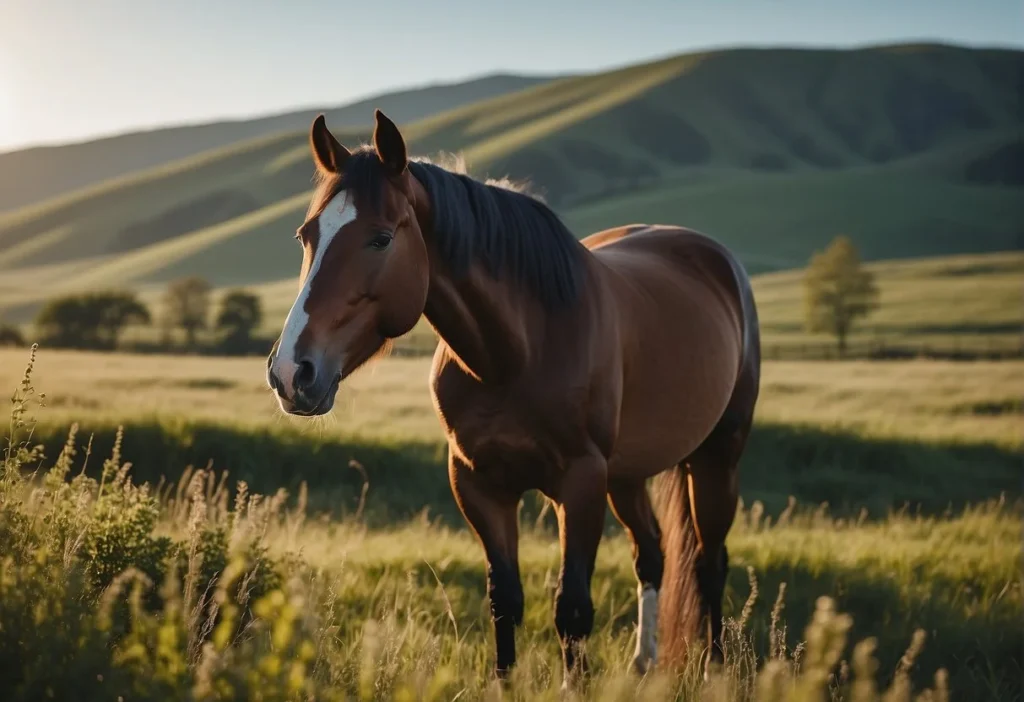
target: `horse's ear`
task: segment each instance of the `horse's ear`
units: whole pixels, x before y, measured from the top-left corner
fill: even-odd
[[[379,109],[375,109],[375,127],[373,135],[373,143],[379,159],[388,169],[397,174],[404,172],[408,163],[406,146],[403,138],[397,126]]]
[[[314,120],[310,132],[310,145],[317,168],[323,173],[338,174],[342,172],[344,164],[350,153],[333,135],[328,128],[323,114],[319,114]]]

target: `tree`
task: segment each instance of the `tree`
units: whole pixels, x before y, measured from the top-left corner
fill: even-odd
[[[173,327],[181,327],[185,332],[188,346],[195,347],[197,331],[206,328],[210,305],[210,284],[204,279],[197,276],[189,276],[172,282],[165,293],[163,300],[164,308],[164,322]]]
[[[834,239],[825,251],[814,253],[805,272],[804,282],[805,296],[805,323],[808,331],[829,333],[836,337],[839,355],[845,355],[848,335],[855,320],[868,315],[878,307],[878,293],[873,274],[862,267],[859,255],[851,240],[847,236],[840,235]]]
[[[262,311],[259,297],[244,290],[236,289],[228,292],[222,300],[220,309],[215,323],[218,330],[224,334],[224,345],[228,350],[242,352],[247,349],[251,340],[253,331],[259,327],[262,321]]]
[[[152,320],[149,311],[130,291],[108,290],[60,297],[50,300],[39,313],[35,321],[43,344],[59,347],[94,349],[113,349],[117,347],[120,335],[125,327],[132,324],[147,324]]]
[[[17,327],[7,324],[0,323],[0,347],[11,346],[20,347],[25,345],[24,339]]]

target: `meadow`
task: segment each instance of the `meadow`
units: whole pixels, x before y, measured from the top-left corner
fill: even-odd
[[[636,588],[627,539],[609,514],[594,581],[593,676],[564,696],[552,608],[559,548],[551,506],[533,494],[520,504],[521,564],[528,607],[517,639],[521,662],[507,689],[495,683],[483,553],[456,508],[445,471],[446,451],[426,386],[434,334],[424,323],[345,383],[331,416],[312,422],[282,415],[264,381],[264,358],[0,349],[0,387],[13,393],[0,470],[0,688],[10,700],[593,699],[891,702],[1024,699],[1021,463],[1024,359],[953,361],[926,359],[928,349],[973,353],[1021,349],[1021,114],[1017,100],[1022,52],[914,44],[849,50],[730,50],[682,55],[590,74],[546,77],[499,76],[396,93],[329,111],[328,122],[350,146],[366,139],[374,106],[401,122],[414,154],[459,153],[473,175],[527,178],[578,235],[629,222],[673,222],[705,231],[735,250],[754,277],[766,358],[754,430],[740,466],[742,507],[728,542],[726,666],[702,684],[697,667],[639,678],[627,671],[635,638]],[[81,144],[0,154],[0,318],[34,338],[32,319],[47,298],[115,284],[135,291],[154,312],[169,281],[184,275],[203,275],[217,292],[242,286],[261,296],[264,335],[275,335],[294,298],[300,254],[290,235],[308,208],[311,168],[307,132],[314,110],[241,121],[161,129]],[[912,359],[820,361],[831,340],[803,332],[801,266],[837,234],[848,234],[878,277],[881,309],[855,329],[852,348],[902,348]],[[153,343],[158,328],[130,328],[121,339],[127,349]]]
[[[20,700],[48,694],[62,699],[407,699],[557,699],[562,673],[550,606],[559,555],[552,514],[531,495],[521,508],[523,577],[528,606],[519,638],[522,663],[510,688],[501,692],[489,677],[491,647],[482,555],[454,507],[443,468],[444,455],[426,388],[427,358],[391,358],[377,361],[354,376],[332,418],[307,425],[278,413],[262,379],[262,360],[40,351],[28,385],[20,382],[28,354],[16,349],[0,353],[0,386],[16,389],[14,432],[32,440],[5,462],[1,510],[4,551],[0,587],[0,680]],[[1016,700],[1021,698],[1021,578],[1020,401],[1024,362],[777,362],[765,363],[763,398],[742,475],[743,510],[729,539],[731,562],[726,598],[728,665],[704,687],[694,671],[639,679],[627,672],[635,621],[635,585],[627,541],[610,516],[595,578],[594,678],[578,694],[580,699],[847,700],[908,699]],[[30,455],[37,444],[48,458]]]

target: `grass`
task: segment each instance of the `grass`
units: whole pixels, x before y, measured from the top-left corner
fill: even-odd
[[[131,427],[113,447],[95,481],[81,474],[83,463],[104,455],[74,427],[59,456],[43,462],[24,440],[35,427],[35,376],[28,374],[15,393],[10,435],[14,450],[5,454],[0,484],[0,678],[9,698],[144,699],[494,699],[498,692],[489,674],[492,654],[481,552],[467,531],[422,518],[369,529],[362,511],[340,520],[308,506],[315,489],[298,488],[293,508],[280,490],[263,496],[208,471],[187,472],[178,483],[153,490],[137,484],[140,467],[124,463]],[[937,517],[897,511],[877,520],[834,518],[825,511],[793,505],[768,517],[759,502],[745,507],[728,539],[731,562],[725,597],[727,666],[702,686],[694,669],[639,679],[627,672],[636,606],[628,543],[614,530],[603,541],[594,578],[595,630],[589,645],[595,676],[575,691],[582,699],[725,700],[906,700],[930,687],[923,699],[1014,700],[1022,696],[1019,622],[1024,596],[1020,570],[1021,504],[996,500]],[[550,603],[559,554],[550,519],[527,518],[523,512],[521,560],[527,609],[518,637],[520,665],[503,699],[557,699],[561,673]]]
[[[390,358],[372,362],[346,381],[332,414],[313,425],[281,413],[264,379],[264,359],[139,355],[47,350],[37,362],[37,377],[48,386],[58,389],[49,396],[47,420],[66,425],[86,413],[92,423],[190,420],[232,425],[245,429],[297,430],[308,436],[331,437],[359,436],[369,440],[438,442],[442,438],[427,386],[430,358]],[[768,361],[764,365],[756,419],[759,424],[802,426],[818,430],[846,432],[872,439],[955,442],[966,445],[996,445],[1012,450],[1020,447],[1020,388],[1024,382],[1024,361],[975,362],[923,361],[877,362]],[[0,349],[0,386],[16,384],[23,349]]]
[[[310,424],[281,413],[264,383],[261,359],[152,356],[46,351],[35,365],[38,382],[56,389],[48,395],[46,416],[36,429],[36,438],[52,456],[61,450],[68,427],[76,422],[101,454],[112,450],[120,424],[128,428],[120,449],[141,481],[177,480],[187,466],[210,466],[267,493],[282,487],[295,493],[303,480],[311,488],[310,503],[339,517],[352,514],[363,500],[365,517],[376,527],[425,512],[454,527],[463,521],[450,494],[445,467],[446,453],[427,388],[428,358],[394,358],[378,361],[353,376],[345,385],[332,415]],[[1012,500],[1020,495],[1020,402],[1016,390],[1024,379],[1024,362],[919,362],[766,362],[755,428],[741,466],[741,493],[748,502],[759,500],[775,513],[785,508],[791,495],[812,505],[827,502],[836,515],[855,515],[864,509],[877,518],[904,505],[935,515],[1004,493]],[[0,351],[0,383],[15,384],[21,351]],[[364,477],[371,487],[364,497]]]
[[[859,323],[857,333],[861,340],[880,339],[888,343],[930,344],[946,348],[983,349],[987,346],[1020,346],[1024,320],[1024,300],[1020,281],[1024,271],[1024,256],[1017,251],[994,254],[967,255],[872,263],[869,267],[876,275],[880,291],[880,308],[871,317]],[[796,344],[821,343],[821,338],[803,334],[801,271],[788,271],[757,276],[755,280],[755,293],[766,344]]]
[[[886,48],[853,51],[743,50],[684,55],[606,72],[548,81],[460,107],[405,125],[413,153],[463,152],[475,174],[531,179],[579,235],[634,221],[677,223],[705,230],[735,249],[753,272],[796,268],[837,233],[849,234],[870,259],[1016,250],[1020,237],[1019,174],[1005,156],[1019,147],[1020,116],[1012,100],[1019,52],[911,46],[901,52]],[[296,276],[300,259],[289,234],[299,223],[312,172],[305,131],[284,130],[211,150],[0,215],[0,309],[9,321],[26,322],[44,298],[114,280],[146,291],[183,272],[200,272],[217,285],[261,285]],[[352,143],[369,137],[365,130],[339,130]]]

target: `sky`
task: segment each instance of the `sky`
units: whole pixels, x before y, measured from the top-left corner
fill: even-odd
[[[9,0],[0,0],[0,152],[33,145],[75,141],[142,128],[265,114],[299,108],[338,105],[394,89],[463,79],[500,71],[533,74],[595,71],[687,51],[735,46],[794,46],[845,47],[909,41],[936,41],[977,46],[1024,47],[1024,2],[1018,0],[470,0]]]

